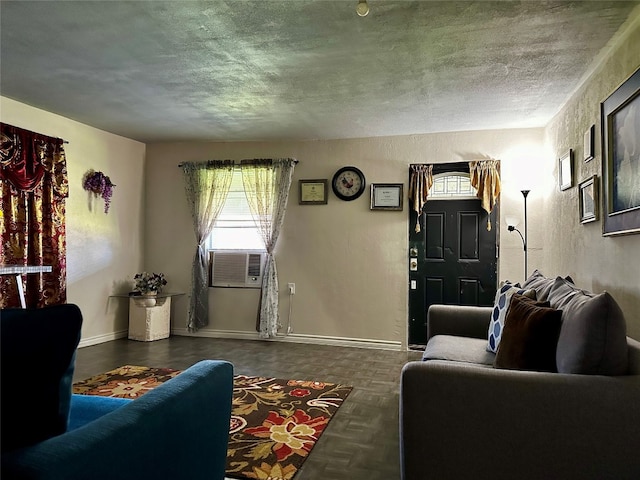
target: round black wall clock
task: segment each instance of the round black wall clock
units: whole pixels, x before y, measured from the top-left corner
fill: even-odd
[[[347,166],[338,170],[333,177],[332,184],[332,188],[335,195],[342,200],[349,201],[353,200],[361,196],[365,189],[365,178],[363,173],[358,168],[351,166]]]

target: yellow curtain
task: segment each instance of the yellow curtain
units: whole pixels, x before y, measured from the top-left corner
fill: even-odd
[[[433,165],[410,165],[410,172],[409,197],[413,210],[417,213],[415,232],[418,233],[421,231],[420,226],[420,219],[425,202],[426,203],[429,190],[433,184]]]
[[[487,231],[491,230],[490,214],[495,205],[498,201],[501,189],[501,184],[499,172],[499,160],[481,160],[479,161],[473,161],[469,162],[471,186],[477,189],[477,197],[481,199],[481,206],[489,215],[487,223]]]

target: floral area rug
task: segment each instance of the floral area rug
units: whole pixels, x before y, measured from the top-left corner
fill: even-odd
[[[226,476],[235,478],[291,480],[299,469],[333,416],[352,390],[350,386],[315,381],[285,380],[275,378],[235,375],[227,459]],[[124,398],[136,398],[179,374],[179,370],[127,365],[73,384],[73,393]]]

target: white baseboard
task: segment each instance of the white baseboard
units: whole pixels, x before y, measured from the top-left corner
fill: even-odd
[[[262,339],[257,332],[206,329],[202,329],[195,333],[189,332],[185,327],[184,329],[171,329],[171,335],[211,338],[222,338],[248,340],[254,340],[311,344],[348,347],[366,348],[388,350],[403,351],[401,342],[393,341],[386,341],[371,339],[365,339],[342,337],[311,335],[303,334],[278,335],[278,337],[269,339]],[[122,338],[126,338],[128,334],[127,330],[120,331],[81,339],[78,348],[87,347]]]
[[[120,331],[91,337],[82,339],[79,343],[78,348],[80,348],[95,345],[114,340],[128,336],[128,330],[122,330]]]
[[[301,334],[279,335],[275,338],[267,339],[260,338],[257,332],[236,331],[208,329],[202,329],[194,333],[189,332],[187,329],[171,329],[171,335],[213,338],[220,338],[269,341],[313,344],[335,346],[366,348],[387,350],[402,351],[402,343],[398,341],[384,341],[380,340],[327,336]]]

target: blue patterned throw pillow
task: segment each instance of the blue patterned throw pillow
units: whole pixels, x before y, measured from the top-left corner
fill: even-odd
[[[493,310],[488,332],[488,339],[487,352],[497,353],[498,348],[504,327],[505,320],[512,296],[517,293],[533,299],[537,297],[534,289],[525,290],[521,288],[519,284],[512,284],[509,282],[505,282],[496,293]]]

